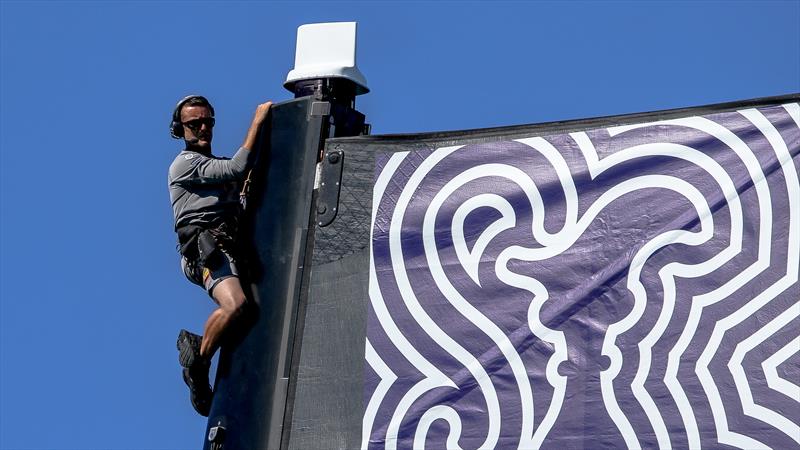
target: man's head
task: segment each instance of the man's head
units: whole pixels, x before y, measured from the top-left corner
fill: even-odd
[[[182,138],[186,141],[187,147],[194,147],[201,150],[210,151],[210,147],[213,136],[214,116],[214,108],[206,98],[198,95],[193,95],[185,98],[180,101],[173,112],[173,116],[170,128],[172,137],[178,139]]]

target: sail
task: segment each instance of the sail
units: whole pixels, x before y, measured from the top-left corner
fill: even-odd
[[[800,285],[798,281],[800,250],[800,96],[794,95],[693,108],[556,123],[440,133],[328,139],[324,152],[341,154],[341,183],[334,220],[312,230],[307,295],[300,308],[288,395],[283,443],[290,448],[510,448],[689,447],[794,448],[800,445]]]

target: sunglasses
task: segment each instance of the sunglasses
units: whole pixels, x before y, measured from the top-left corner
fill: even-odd
[[[206,118],[200,118],[192,120],[186,122],[182,122],[182,126],[183,125],[189,128],[193,131],[197,131],[201,129],[202,125],[206,125],[208,128],[212,128],[215,124],[215,119],[212,117],[208,117]]]

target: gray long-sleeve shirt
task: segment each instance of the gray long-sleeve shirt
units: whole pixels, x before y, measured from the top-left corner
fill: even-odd
[[[217,157],[212,155],[208,156],[194,151],[184,150],[176,157],[169,169],[168,180],[169,192],[175,220],[175,228],[190,224],[199,225],[206,225],[237,211],[238,203],[239,183],[244,177],[254,158],[254,153],[241,147],[232,158]]]

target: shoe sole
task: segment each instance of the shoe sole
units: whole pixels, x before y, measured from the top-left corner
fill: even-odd
[[[200,351],[202,337],[189,332],[186,330],[181,330],[176,345],[179,352],[179,362],[182,367],[189,368],[193,366],[196,358]]]

